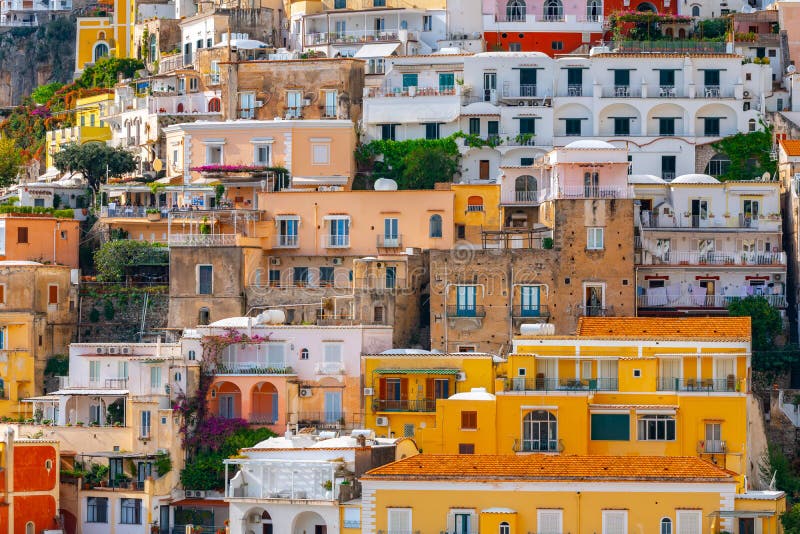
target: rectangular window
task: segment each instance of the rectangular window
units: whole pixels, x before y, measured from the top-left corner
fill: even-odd
[[[627,510],[602,510],[602,534],[627,534],[628,513]]]
[[[664,70],[659,70],[659,83],[660,87],[665,88],[673,88],[675,85],[675,71],[670,69]]]
[[[324,346],[324,363],[342,363],[342,345],[339,343],[326,343]]]
[[[523,166],[529,166],[533,165],[534,161],[534,158],[527,157],[523,157],[521,158],[520,159],[520,165]]]
[[[276,269],[269,269],[269,287],[279,287],[281,284],[281,275],[280,270]]]
[[[402,85],[403,89],[407,89],[409,87],[418,87],[418,73],[403,73],[402,76]]]
[[[721,423],[705,423],[705,433],[704,452],[709,453],[721,453],[725,452],[724,444],[721,438]]]
[[[630,70],[624,69],[614,70],[614,85],[617,87],[626,87],[630,85]]]
[[[308,267],[299,266],[301,267],[293,267],[293,280],[295,286],[303,287],[307,286],[310,280]]]
[[[546,533],[562,533],[563,514],[563,510],[557,510],[537,509],[537,532]]]
[[[202,295],[211,295],[213,288],[213,266],[209,265],[197,265],[197,294]]]
[[[520,118],[519,121],[519,133],[523,135],[530,134],[532,135],[535,134],[535,122],[536,122],[534,118]]]
[[[414,436],[415,431],[415,427],[414,423],[405,423],[403,426],[403,437],[413,438]]]
[[[141,524],[141,511],[142,499],[131,499],[123,498],[120,507],[121,512],[120,521],[121,524]]]
[[[150,384],[151,388],[161,388],[161,367],[150,367]]]
[[[346,7],[346,0],[334,0],[334,9],[345,9]]]
[[[100,361],[94,360],[89,361],[89,378],[90,382],[96,382],[99,380],[100,370]]]
[[[117,374],[117,378],[124,380],[127,380],[129,376],[128,373],[128,361],[119,361],[117,363],[118,369]]]
[[[567,68],[567,83],[569,88],[572,89],[578,87],[582,87],[583,81],[583,69],[579,68]],[[570,92],[569,96],[582,96],[575,92]]]
[[[648,415],[639,418],[637,426],[637,439],[641,441],[674,441],[676,428],[674,416],[666,415]]]
[[[333,287],[334,283],[334,268],[332,267],[324,266],[319,268],[320,282],[320,286],[325,287]]]
[[[326,165],[330,163],[330,143],[318,144],[312,144],[312,165]]]
[[[302,93],[299,91],[287,91],[286,102],[287,100],[287,106],[286,117],[290,119],[296,118],[300,118],[302,113]]]
[[[675,136],[675,118],[659,118],[659,135],[664,136]]]
[[[553,41],[552,40],[551,45],[552,50],[557,51],[563,50],[563,41]]]
[[[48,285],[48,305],[57,305],[59,300],[59,289],[57,285]]]
[[[298,246],[298,233],[299,219],[294,217],[290,218],[282,218],[278,220],[279,235],[278,239],[280,247],[294,247]]]
[[[324,92],[324,102],[325,100],[324,116],[327,118],[336,118],[338,115],[338,92],[335,90],[329,90]]]
[[[271,160],[270,153],[271,155],[270,145],[267,144],[263,145],[256,145],[254,148],[254,165],[259,166],[269,166]]]
[[[382,140],[396,140],[396,130],[397,124],[381,124],[381,136]]]
[[[140,414],[141,425],[140,426],[139,436],[142,438],[149,438],[151,434],[151,411],[141,411]]]
[[[473,430],[477,430],[477,411],[461,411],[461,429]]]
[[[386,268],[385,277],[385,289],[395,289],[397,282],[397,267],[393,266]]]
[[[5,284],[0,284],[0,304],[5,304]]]
[[[480,118],[469,118],[469,134],[472,135],[480,136]]]
[[[630,135],[630,123],[631,119],[628,117],[614,117],[614,135]]]
[[[661,161],[662,172],[661,177],[666,181],[670,181],[675,178],[676,168],[676,156],[662,156]]]
[[[702,534],[702,511],[698,510],[680,510],[676,512],[676,534]],[[739,532],[744,532],[740,527]]]
[[[87,515],[86,522],[91,523],[108,523],[108,498],[100,497],[87,497]]]
[[[206,164],[211,165],[222,164],[222,152],[223,148],[222,145],[208,145],[206,148]]]
[[[6,328],[4,327],[0,327],[0,350],[5,349],[6,345]]]
[[[704,85],[708,87],[720,87],[720,70],[712,69],[708,69],[704,71]]]
[[[361,528],[360,517],[360,508],[348,507],[344,509],[343,519],[343,523],[344,528],[350,528],[359,529]]]
[[[433,399],[445,399],[449,398],[449,379],[433,379]]]
[[[408,533],[412,532],[412,509],[391,508],[387,510],[387,527],[389,532],[393,532]]]
[[[475,445],[472,443],[460,443],[459,446],[459,454],[475,454]]]
[[[624,414],[591,414],[591,439],[598,441],[630,441],[630,415],[626,413]]]
[[[604,247],[604,228],[600,227],[591,227],[587,229],[587,249],[592,250],[602,250]]]
[[[720,118],[716,118],[706,117],[704,120],[704,136],[720,136]]]
[[[477,286],[457,286],[456,291],[456,316],[474,317],[476,314],[476,294]]]
[[[349,247],[349,233],[350,219],[340,218],[338,219],[334,219],[330,221],[330,225],[328,239],[328,243],[329,247]]]
[[[272,369],[281,369],[285,368],[285,345],[281,343],[269,343],[267,346],[267,359],[268,367]]]
[[[251,92],[247,92],[245,93],[240,93],[239,98],[239,117],[243,119],[253,119],[255,115],[255,93]]]
[[[565,119],[565,132],[566,136],[581,136],[581,125],[582,121],[580,119],[576,119]]]
[[[455,87],[455,73],[439,73],[438,77],[439,79],[439,91],[445,93],[450,93],[454,91]]]
[[[426,139],[431,140],[440,139],[440,123],[425,123]]]
[[[427,32],[432,31],[432,16],[428,15],[423,15],[423,32]]]
[[[17,232],[17,243],[23,244],[27,244],[29,242],[28,239],[28,227],[18,227]]]

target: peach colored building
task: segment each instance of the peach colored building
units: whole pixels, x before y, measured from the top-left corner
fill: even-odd
[[[50,215],[26,214],[0,214],[0,260],[31,261],[38,261],[70,266],[78,269],[79,227],[79,221],[72,219],[56,218]]]

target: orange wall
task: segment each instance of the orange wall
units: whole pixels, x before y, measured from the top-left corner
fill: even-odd
[[[488,31],[484,33],[487,50],[493,50],[497,47],[503,51],[509,51],[509,43],[519,43],[522,51],[534,51],[544,53],[552,57],[556,54],[564,54],[569,53],[584,44],[582,32],[494,32]],[[591,44],[600,41],[601,33],[591,33],[590,38]],[[554,42],[563,42],[563,48],[555,51],[552,46]]]
[[[0,503],[0,532],[9,532],[9,509],[7,503]]]
[[[14,493],[33,491],[49,491],[56,486],[56,478],[58,470],[58,463],[55,448],[51,446],[27,446],[17,444],[14,448]],[[49,471],[45,469],[45,463],[49,458],[52,467]]]
[[[0,260],[17,260],[46,261],[78,268],[79,226],[79,222],[72,219],[56,219],[52,217],[22,216],[5,216],[0,219],[5,221],[5,256],[0,255]],[[22,227],[28,227],[28,243],[18,243],[18,230]],[[54,237],[56,241],[55,252],[55,262],[53,256],[54,250],[53,243]],[[61,232],[65,232],[64,238],[61,237]]]
[[[25,529],[26,522],[33,521],[35,525],[34,531],[38,533],[46,529],[51,529],[56,527],[54,520],[57,512],[55,498],[51,495],[17,496],[14,497],[14,525],[13,534],[26,534]]]

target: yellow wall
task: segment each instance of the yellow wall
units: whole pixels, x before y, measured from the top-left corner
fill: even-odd
[[[46,135],[46,164],[48,168],[53,166],[53,155],[65,145],[73,143],[80,144],[91,142],[105,142],[112,139],[111,129],[101,119],[100,106],[101,102],[113,102],[114,94],[103,94],[77,99],[75,109],[74,126],[48,131]]]
[[[454,184],[450,187],[454,193],[454,206],[453,221],[454,225],[465,225],[465,236],[468,241],[475,243],[481,243],[481,230],[501,230],[502,220],[500,209],[500,184]],[[468,198],[476,195],[483,199],[484,211],[468,211]]]
[[[81,72],[87,64],[93,63],[94,59],[93,55],[96,44],[102,42],[108,45],[110,56],[123,58],[132,56],[134,50],[133,43],[133,27],[135,20],[135,0],[113,0],[113,13],[108,13],[103,17],[81,17],[77,18],[76,39],[76,50],[75,69],[76,73]]]
[[[0,325],[5,325],[6,332],[5,349],[0,351],[0,375],[4,382],[4,390],[0,400],[0,416],[13,417],[31,414],[31,405],[26,403],[20,403],[19,400],[34,395],[34,357],[31,351],[31,342],[33,341],[34,313],[29,314],[15,314],[6,318],[0,313]]]

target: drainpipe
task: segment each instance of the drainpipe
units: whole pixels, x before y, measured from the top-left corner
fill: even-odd
[[[577,534],[581,534],[581,524],[580,520],[581,516],[580,512],[581,510],[581,493],[579,490],[577,493],[576,491],[577,499]]]

